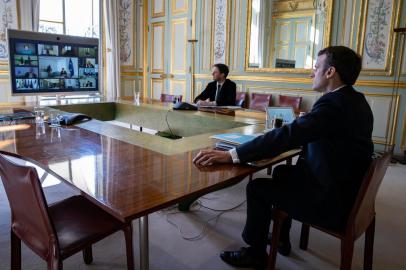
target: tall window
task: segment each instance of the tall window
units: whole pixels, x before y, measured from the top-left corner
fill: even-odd
[[[40,11],[39,32],[55,33],[79,36],[92,37],[98,38],[100,34],[99,19],[99,4],[100,0],[40,0]]]

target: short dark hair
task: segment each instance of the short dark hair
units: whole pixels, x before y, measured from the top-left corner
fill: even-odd
[[[220,63],[216,63],[218,64],[214,64],[213,67],[217,67],[219,69],[220,73],[226,74],[225,75],[225,77],[227,77],[229,73],[229,69],[227,65]]]
[[[361,56],[351,49],[347,47],[343,46],[331,46],[323,49],[319,52],[317,56],[326,55],[326,64],[324,68],[334,67],[339,75],[342,81],[347,85],[354,85],[360,73],[362,65],[362,60]]]

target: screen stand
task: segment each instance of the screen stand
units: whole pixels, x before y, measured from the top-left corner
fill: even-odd
[[[91,98],[99,98],[100,100],[104,99],[104,96],[98,92],[99,93],[95,93],[89,94],[90,99]]]
[[[64,95],[57,95],[56,94],[55,99],[57,105],[61,105],[62,97],[63,99]]]

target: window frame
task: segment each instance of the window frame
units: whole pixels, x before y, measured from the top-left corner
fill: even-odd
[[[66,6],[65,4],[66,0],[59,0],[62,1],[62,21],[57,21],[41,19],[41,15],[39,15],[39,27],[41,26],[41,22],[49,23],[58,24],[62,25],[63,33],[56,33],[59,34],[67,35],[66,30]],[[101,19],[102,13],[102,1],[100,0],[92,0],[92,6],[95,1],[99,1],[99,10],[98,8],[99,15],[98,26],[99,24],[98,31],[98,36],[88,36],[91,38],[100,38],[102,31]],[[93,24],[94,22],[94,13],[95,9],[93,7],[92,10],[92,15],[91,13],[92,19]],[[40,31],[39,28],[38,31]]]

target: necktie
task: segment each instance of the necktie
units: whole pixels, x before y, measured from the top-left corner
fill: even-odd
[[[222,86],[223,85],[217,84],[217,88],[215,97],[215,101],[217,101],[218,94]]]

